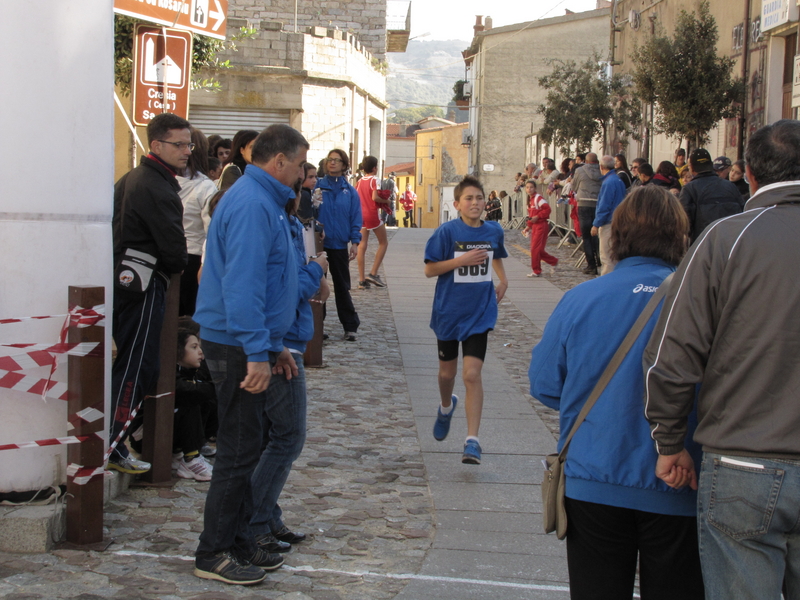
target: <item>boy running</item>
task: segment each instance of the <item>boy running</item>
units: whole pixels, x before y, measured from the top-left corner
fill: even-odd
[[[481,372],[487,348],[488,333],[495,325],[498,313],[497,304],[504,297],[508,284],[502,261],[507,255],[504,245],[504,231],[498,223],[481,221],[486,202],[482,184],[475,177],[467,176],[454,188],[454,206],[461,216],[438,227],[427,243],[425,253],[425,276],[438,277],[430,325],[437,337],[439,360],[438,380],[441,400],[433,436],[440,441],[446,438],[458,399],[452,392],[457,372],[458,349],[461,342],[463,359],[462,374],[466,390],[465,405],[468,431],[461,462],[468,464],[480,464],[482,451],[478,438],[483,402]],[[500,280],[496,289],[493,284],[490,264]]]

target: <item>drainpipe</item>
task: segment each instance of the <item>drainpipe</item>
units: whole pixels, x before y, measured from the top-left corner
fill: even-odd
[[[739,132],[737,148],[737,158],[742,160],[744,156],[745,140],[747,125],[748,88],[749,58],[750,18],[751,10],[751,0],[745,0],[744,31],[742,65],[742,76],[744,83],[744,95],[742,103],[742,111],[739,118]]]

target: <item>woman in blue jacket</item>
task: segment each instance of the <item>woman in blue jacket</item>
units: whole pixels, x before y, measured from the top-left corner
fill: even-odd
[[[686,487],[675,491],[654,475],[657,456],[643,412],[642,354],[658,317],[657,310],[572,439],[566,461],[567,556],[572,600],[632,598],[638,561],[640,577],[641,599],[704,598],[696,532],[696,492]],[[613,273],[584,283],[566,293],[548,321],[541,341],[534,347],[529,372],[532,395],[546,406],[560,411],[560,450],[589,394],[642,310],[664,279],[674,270],[687,248],[689,225],[687,215],[676,198],[661,187],[638,187],[617,207],[612,220],[611,255],[618,263]],[[699,465],[699,447],[689,447]]]
[[[356,190],[348,181],[347,174],[350,168],[350,162],[347,153],[339,149],[333,149],[325,160],[325,176],[317,180],[317,189],[321,190],[322,202],[319,208],[319,221],[323,226],[325,235],[323,242],[333,283],[337,313],[344,330],[344,340],[355,341],[360,321],[350,294],[351,285],[349,263],[357,256],[358,245],[361,240],[362,217],[360,199]]]

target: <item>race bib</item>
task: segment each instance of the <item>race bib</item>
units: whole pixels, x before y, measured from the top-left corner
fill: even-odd
[[[491,243],[487,242],[455,242],[454,258],[461,256],[467,252],[474,249],[482,249],[487,250],[488,255],[485,261],[481,264],[462,267],[457,268],[454,273],[454,283],[479,283],[492,281],[492,275],[490,266],[493,259],[493,252]]]

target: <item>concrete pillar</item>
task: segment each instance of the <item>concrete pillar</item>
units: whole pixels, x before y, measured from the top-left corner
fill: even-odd
[[[68,285],[97,285],[109,288],[112,269],[111,225],[113,173],[113,0],[83,0],[80,4],[46,0],[32,9],[28,2],[5,2],[0,32],[5,49],[14,50],[0,65],[0,129],[3,133],[0,152],[0,235],[2,254],[0,265],[0,318],[66,313]],[[67,436],[67,402],[52,399],[46,403],[34,394],[0,389],[0,444]],[[0,462],[0,492],[34,490],[65,482],[65,445],[3,452]],[[0,326],[0,343],[56,342],[63,320],[53,319]],[[55,379],[66,381],[67,360],[63,357]],[[107,358],[110,354],[110,323],[105,332]],[[107,404],[110,377],[107,372],[105,396]],[[112,300],[107,292],[106,307]]]

